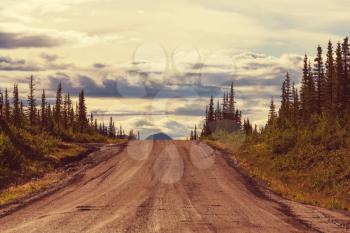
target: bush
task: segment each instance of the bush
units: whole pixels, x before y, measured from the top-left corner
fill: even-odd
[[[11,133],[11,138],[14,145],[24,154],[28,157],[34,159],[42,159],[45,155],[49,153],[62,142],[58,139],[50,135],[49,133],[40,131],[34,132],[27,131],[26,129],[22,129],[11,126],[10,129]]]
[[[20,152],[13,144],[9,138],[8,136],[1,132],[0,135],[0,166],[3,167],[7,167],[13,169],[18,169],[20,168],[23,161],[24,161],[24,157]]]

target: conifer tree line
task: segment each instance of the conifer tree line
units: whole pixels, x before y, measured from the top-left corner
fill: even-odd
[[[19,93],[18,84],[14,84],[12,95],[12,103],[10,103],[10,95],[8,89],[0,90],[0,120],[1,124],[10,124],[21,128],[38,129],[42,131],[46,131],[58,136],[62,136],[62,132],[68,132],[83,134],[97,134],[112,138],[136,138],[131,130],[129,137],[124,135],[126,134],[120,125],[120,131],[115,128],[113,119],[110,117],[110,123],[108,127],[98,122],[91,113],[88,119],[84,90],[79,93],[78,101],[74,105],[70,93],[63,93],[62,85],[59,82],[56,92],[55,102],[51,105],[47,100],[45,88],[41,91],[41,99],[37,100],[35,95],[36,93],[35,81],[33,76],[31,76],[29,82],[29,93],[26,101],[27,105],[25,108],[23,101],[19,97]]]
[[[205,137],[210,136],[213,132],[218,131],[233,132],[243,130],[247,134],[253,133],[253,127],[248,119],[244,119],[242,124],[242,113],[236,106],[234,87],[233,81],[230,86],[230,91],[224,93],[220,104],[220,100],[217,100],[215,105],[213,96],[211,96],[209,103],[206,107],[204,124],[201,132],[200,137]],[[191,131],[190,140],[196,140],[200,138],[197,134],[197,128],[195,125],[195,129]]]
[[[286,127],[291,124],[307,124],[312,117],[317,116],[321,116],[340,120],[340,122],[346,121],[350,115],[350,53],[348,37],[346,37],[342,43],[338,42],[335,49],[331,41],[328,42],[328,46],[325,55],[321,46],[317,46],[317,52],[314,61],[305,54],[300,90],[296,89],[294,84],[291,80],[290,75],[287,73],[281,89],[281,105],[277,113],[273,98],[271,101],[268,120],[268,125],[276,124],[280,127]]]
[[[272,149],[276,152],[286,152],[299,143],[309,142],[313,144],[320,144],[325,145],[329,149],[336,149],[346,145],[346,139],[349,135],[350,129],[350,53],[348,36],[342,42],[338,42],[334,47],[330,40],[325,53],[320,45],[317,47],[315,59],[312,59],[305,55],[303,65],[302,74],[299,91],[288,73],[287,73],[282,84],[281,93],[281,105],[277,111],[273,97],[271,100],[267,124],[261,133],[262,138],[270,142]]]
[[[241,129],[248,135],[261,135],[269,137],[277,136],[276,132],[280,132],[298,128],[309,128],[312,126],[316,126],[324,121],[329,126],[327,130],[334,131],[337,129],[330,129],[330,126],[345,129],[350,128],[350,49],[348,36],[341,42],[339,42],[334,46],[330,40],[325,53],[321,46],[318,46],[314,60],[305,55],[303,63],[302,74],[299,91],[297,85],[292,81],[289,73],[286,74],[281,89],[281,101],[280,108],[276,110],[275,99],[271,99],[268,117],[268,121],[265,127],[257,131],[257,126],[253,127],[249,119],[244,119],[242,124],[242,112],[235,108],[235,99],[234,95],[233,84],[229,93],[224,93],[222,104],[218,101],[215,108],[212,96],[206,110],[206,117],[201,136],[207,136],[218,130],[222,130],[230,132]],[[294,133],[289,132],[278,136],[283,139],[283,143],[291,145],[295,143],[296,139],[291,136]],[[191,139],[195,138],[193,129]]]

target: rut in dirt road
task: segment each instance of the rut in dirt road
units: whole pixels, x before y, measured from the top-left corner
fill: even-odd
[[[229,165],[223,154],[202,143],[183,141],[132,141],[119,153],[119,146],[107,146],[90,156],[103,158],[101,162],[86,171],[80,179],[52,194],[30,204],[15,212],[0,219],[0,232],[36,232],[65,232],[175,232],[231,232],[348,232],[347,228],[350,221],[348,216],[338,213],[281,199],[257,186],[235,168]]]

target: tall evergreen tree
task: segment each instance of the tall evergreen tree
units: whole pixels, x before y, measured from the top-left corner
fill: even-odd
[[[288,117],[288,105],[289,105],[287,96],[286,87],[286,82],[285,80],[282,84],[281,92],[281,106],[279,110],[279,114],[281,118],[281,120],[286,120]]]
[[[18,88],[18,85],[16,84],[14,84],[13,97],[13,102],[12,119],[12,123],[17,126],[20,126],[21,124],[21,119],[20,104]]]
[[[307,116],[309,111],[307,103],[308,102],[307,99],[308,95],[307,91],[308,83],[309,79],[308,81],[308,58],[306,54],[305,53],[304,62],[303,71],[303,75],[301,80],[300,99],[301,104],[301,108],[303,115],[303,117]]]
[[[348,37],[346,37],[342,45],[342,51],[343,71],[343,95],[344,95],[343,98],[344,98],[343,102],[345,106],[344,105],[344,109],[349,110],[350,102],[350,53],[349,42]]]
[[[233,81],[231,84],[230,93],[228,107],[229,109],[228,110],[230,114],[236,113],[235,112],[235,105],[234,92]]]
[[[271,97],[270,107],[269,112],[268,119],[268,123],[269,125],[274,124],[274,123],[276,120],[277,119],[276,106],[275,106],[273,97]]]
[[[342,56],[342,48],[340,42],[338,42],[335,54],[336,54],[336,63],[335,72],[337,83],[337,107],[336,105],[338,114],[342,115],[341,113],[344,108],[345,108],[345,104],[344,99],[345,99],[345,95],[344,91],[347,90],[343,87],[345,86],[344,74]]]
[[[308,57],[309,56],[305,55],[304,60],[304,64],[303,68],[301,85],[300,96],[300,105],[303,119],[306,120],[310,117],[311,111],[310,105],[313,98],[313,89],[314,87],[310,87],[311,84],[313,86],[313,78],[310,74],[309,68]]]
[[[34,76],[30,76],[29,88],[28,103],[28,117],[30,125],[32,126],[35,124],[36,118],[35,120],[37,111],[36,108],[35,90]]]
[[[193,135],[193,139],[196,140],[198,139],[197,132],[197,128],[195,124],[195,126]]]
[[[64,97],[63,103],[62,116],[63,124],[66,129],[68,126],[69,116],[70,110],[68,104],[68,94],[65,94]]]
[[[226,119],[226,117],[228,109],[226,95],[226,94],[225,92],[223,96],[222,107],[222,118],[225,119]]]
[[[110,117],[110,119],[108,131],[108,136],[112,138],[114,138],[116,134],[115,129],[114,123],[112,117]]]
[[[47,112],[47,106],[45,90],[43,88],[42,92],[41,103],[41,126],[44,128],[48,127],[47,126],[47,119],[48,121]]]
[[[84,132],[86,129],[88,125],[87,114],[87,110],[85,102],[85,99],[84,90],[82,90],[79,95],[79,105],[78,112],[78,121],[80,132]]]
[[[56,101],[54,114],[55,120],[57,125],[60,125],[61,120],[61,116],[62,100],[62,86],[61,81],[58,85],[56,93]]]
[[[0,88],[0,120],[3,120],[3,116],[4,104],[4,99],[3,94]]]
[[[10,118],[11,108],[9,98],[8,91],[6,87],[5,91],[4,102],[4,117],[6,121],[10,121],[11,120]]]
[[[308,84],[308,104],[310,111],[311,115],[312,114],[316,112],[317,112],[317,106],[316,91],[315,82],[313,77],[314,77],[311,65],[311,62],[309,62],[308,69],[308,75],[309,79]]]
[[[92,111],[90,114],[90,124],[92,128],[94,125],[94,117]]]
[[[222,115],[220,107],[220,104],[218,100],[217,103],[217,104],[215,112],[215,120],[217,121],[222,119]]]
[[[324,111],[328,112],[332,112],[336,109],[337,101],[337,94],[336,71],[334,62],[333,51],[333,46],[330,40],[328,44],[327,54],[327,58],[325,66],[326,68],[325,80],[324,91]]]
[[[208,112],[208,122],[210,123],[214,121],[215,120],[214,115],[214,107],[213,96],[211,96],[209,107]]]
[[[69,92],[67,96],[68,102],[68,107],[67,105],[68,111],[68,123],[69,127],[73,127],[74,121],[74,111],[72,102]]]
[[[297,88],[295,88],[295,85],[293,81],[292,92],[293,98],[293,102],[292,113],[294,123],[296,123],[298,121],[299,117],[300,105],[299,100],[299,96]]]
[[[316,85],[316,107],[317,113],[321,113],[323,101],[324,101],[324,92],[323,94],[324,87],[323,89],[324,83],[324,68],[322,54],[322,50],[321,46],[318,46],[317,50],[317,54],[315,59],[314,70],[314,77]]]
[[[98,132],[98,123],[97,119],[95,119],[94,126],[95,133],[96,132]]]

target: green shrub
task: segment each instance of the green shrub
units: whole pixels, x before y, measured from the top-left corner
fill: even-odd
[[[9,138],[8,136],[1,132],[0,135],[0,166],[3,167],[8,167],[12,169],[18,169],[21,167],[21,163],[24,161],[24,157],[20,152],[13,144]]]

